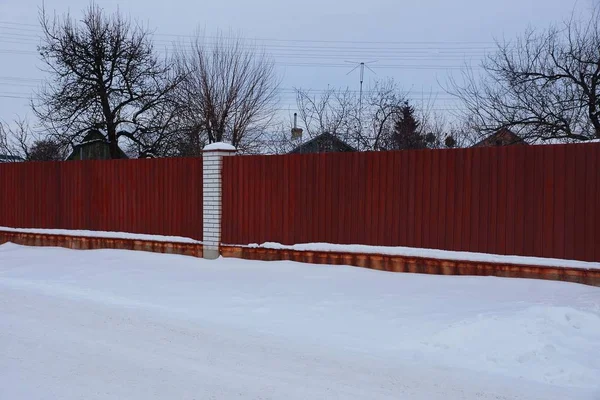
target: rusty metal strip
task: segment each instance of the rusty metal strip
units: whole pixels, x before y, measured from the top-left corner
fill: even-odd
[[[8,242],[28,246],[46,246],[85,250],[98,249],[117,249],[143,251],[159,253],[177,254],[198,257],[203,257],[203,251],[202,244],[196,243],[188,243],[166,242],[146,240],[106,238],[43,234],[11,232],[0,231],[0,244]]]
[[[390,255],[354,253],[307,251],[299,251],[283,249],[250,248],[235,246],[221,246],[221,256],[266,261],[287,260],[308,263],[334,265],[348,265],[384,271],[444,275],[456,275],[489,276],[551,280],[571,282],[595,286],[600,286],[600,270],[592,270],[577,268],[564,268],[548,266],[538,266],[452,260],[444,260],[427,258]]]
[[[348,265],[384,271],[444,275],[498,276],[502,277],[554,280],[578,283],[600,287],[600,270],[590,270],[578,268],[565,268],[546,266],[519,265],[453,260],[444,260],[427,258],[377,254],[305,251],[280,249],[251,248],[235,246],[221,246],[221,256],[253,260],[270,261],[287,260],[306,263],[333,265]],[[192,243],[163,242],[146,240],[102,238],[0,231],[0,244],[8,242],[29,246],[48,246],[75,249],[120,249],[184,255],[202,258],[202,244]]]

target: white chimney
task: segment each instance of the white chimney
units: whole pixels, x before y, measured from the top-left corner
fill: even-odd
[[[297,113],[294,113],[294,122],[293,127],[291,130],[291,139],[294,140],[300,140],[302,137],[303,131],[302,129],[297,127]]]

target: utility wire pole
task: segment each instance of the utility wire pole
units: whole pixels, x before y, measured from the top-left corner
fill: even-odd
[[[359,113],[358,117],[359,121],[359,133],[357,141],[357,150],[360,150],[360,137],[362,133],[362,105],[363,87],[365,68],[372,72],[375,74],[377,73],[371,68],[368,65],[376,62],[377,61],[363,62],[345,61],[348,63],[356,64],[356,66],[345,75],[348,75],[358,69],[360,73],[359,77],[360,81],[359,100]]]

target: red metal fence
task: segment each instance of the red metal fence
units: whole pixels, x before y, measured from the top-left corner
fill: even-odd
[[[184,236],[201,240],[203,227],[202,196],[203,183],[202,176],[202,159],[173,159],[57,162],[0,164],[0,226],[38,228],[79,229]]]
[[[222,242],[229,244],[245,244],[272,241],[287,244],[314,242],[399,246],[600,261],[600,144],[575,144],[571,145],[525,146],[447,150],[271,156],[226,157],[223,164],[223,211]]]
[[[317,242],[403,246],[600,261],[600,143],[544,146],[523,146],[450,150],[302,155],[225,157],[223,163],[223,201],[222,242],[229,244],[245,244],[272,241],[287,244]],[[158,159],[151,160],[85,161],[0,164],[0,226],[99,230],[182,236],[202,239],[202,159]]]

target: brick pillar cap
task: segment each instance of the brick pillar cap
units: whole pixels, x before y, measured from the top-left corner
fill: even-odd
[[[228,143],[222,142],[216,142],[207,145],[203,148],[203,152],[219,151],[224,152],[234,152],[238,150],[232,145]]]

